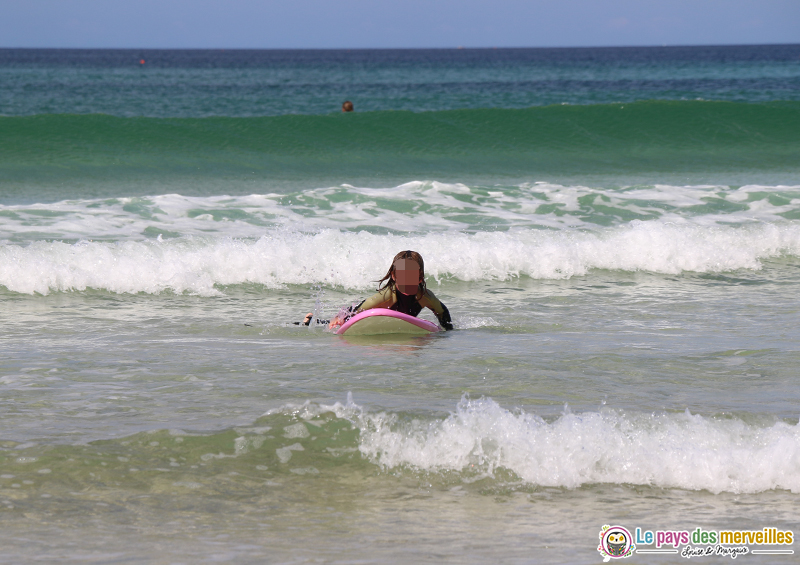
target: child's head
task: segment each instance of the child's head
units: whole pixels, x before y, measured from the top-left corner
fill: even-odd
[[[395,256],[389,269],[385,276],[379,281],[379,285],[385,281],[384,286],[379,286],[379,291],[387,287],[393,290],[397,290],[407,295],[417,295],[421,287],[423,294],[426,289],[424,277],[424,262],[420,254],[414,251],[407,250],[399,253]]]

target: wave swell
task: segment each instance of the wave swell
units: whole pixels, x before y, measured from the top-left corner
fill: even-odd
[[[783,224],[760,224],[737,227],[635,221],[626,225],[592,232],[570,231],[516,230],[470,234],[450,232],[403,236],[390,236],[332,230],[312,234],[276,229],[257,239],[217,237],[184,237],[168,240],[69,243],[38,241],[25,245],[8,244],[0,246],[0,284],[10,291],[29,294],[94,289],[120,293],[187,292],[202,295],[219,294],[220,286],[255,283],[274,289],[286,285],[322,284],[362,290],[386,270],[386,262],[400,249],[417,249],[425,256],[427,277],[441,283],[451,278],[464,281],[503,280],[524,276],[536,279],[565,279],[598,269],[676,274],[687,272],[709,273],[762,268],[763,261],[784,256],[800,257],[800,225],[792,220]]]
[[[779,422],[767,427],[754,426],[737,419],[721,419],[685,414],[627,414],[610,410],[577,414],[567,412],[551,423],[526,412],[511,412],[489,399],[472,400],[463,399],[448,418],[430,422],[402,421],[394,414],[360,412],[354,417],[361,431],[360,452],[372,461],[386,468],[407,467],[436,472],[453,471],[474,476],[491,475],[500,468],[510,470],[526,482],[537,485],[573,488],[592,483],[614,483],[739,493],[783,489],[800,492],[800,426]],[[336,407],[344,416],[347,412],[344,407]]]
[[[441,485],[466,484],[576,488],[593,484],[621,484],[736,493],[755,493],[781,489],[800,494],[800,425],[779,421],[751,423],[741,419],[677,413],[645,413],[604,408],[595,412],[571,413],[568,408],[558,417],[546,420],[532,413],[504,408],[489,398],[463,398],[447,418],[371,411],[354,403],[348,394],[348,403],[288,405],[271,411],[252,423],[211,433],[188,432],[181,430],[153,430],[115,439],[98,440],[85,444],[20,443],[0,439],[0,464],[6,471],[0,479],[27,489],[43,485],[49,493],[58,488],[67,493],[107,486],[117,491],[120,486],[146,491],[230,495],[231,484],[254,495],[265,486],[279,486],[284,478],[296,476],[338,478],[354,473],[374,477],[375,466],[396,475],[424,473],[428,483],[434,474]]]
[[[465,175],[574,174],[756,170],[797,171],[800,142],[800,102],[750,103],[690,101],[645,101],[632,103],[579,106],[564,105],[515,109],[482,109],[423,112],[369,112],[350,115],[294,115],[242,118],[124,118],[97,114],[0,117],[0,174],[6,181],[57,180],[91,177],[120,179],[174,176],[240,176],[275,179],[319,176],[349,181],[362,177],[446,178]]]

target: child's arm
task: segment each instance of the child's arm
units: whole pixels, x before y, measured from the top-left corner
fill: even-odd
[[[375,308],[389,308],[394,304],[395,300],[392,290],[387,287],[377,292],[369,298],[362,302],[356,309],[354,313],[359,313],[363,311]]]
[[[438,300],[430,290],[426,290],[426,292],[420,300],[419,304],[432,310],[438,319],[441,326],[446,330],[452,330],[453,328],[449,311],[445,305]]]
[[[387,288],[379,291],[369,298],[363,301],[357,306],[349,309],[342,315],[338,315],[330,322],[329,327],[331,329],[342,325],[352,316],[366,310],[374,308],[387,308],[394,304],[394,297],[390,289]]]
[[[341,310],[339,314],[330,321],[327,328],[332,329],[338,327],[345,323],[348,319],[357,313],[359,308],[364,304],[364,300],[357,306],[351,306],[345,309]]]

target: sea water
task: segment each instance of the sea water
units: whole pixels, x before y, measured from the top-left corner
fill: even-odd
[[[648,530],[796,529],[800,471],[800,347],[800,46],[636,49],[236,52],[0,50],[0,518],[1,562],[473,562],[554,563],[599,562],[598,535],[604,523]],[[455,331],[424,337],[340,338],[321,325],[295,326],[308,311],[323,320],[370,295],[397,252],[409,248],[424,255],[427,285],[452,312]],[[348,97],[358,112],[343,116],[337,108]],[[682,563],[676,554],[637,558]]]

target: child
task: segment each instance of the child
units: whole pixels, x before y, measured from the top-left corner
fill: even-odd
[[[357,306],[344,309],[329,323],[329,329],[340,326],[356,313],[375,308],[386,308],[411,315],[416,317],[424,306],[433,311],[439,321],[440,325],[447,330],[453,329],[449,312],[446,306],[439,301],[431,291],[426,288],[424,276],[424,262],[420,254],[414,251],[402,251],[395,256],[387,273],[378,283],[384,283],[373,296],[363,301]],[[304,320],[303,325],[309,325],[313,314],[309,313]],[[327,321],[318,321],[318,323],[328,323]]]

